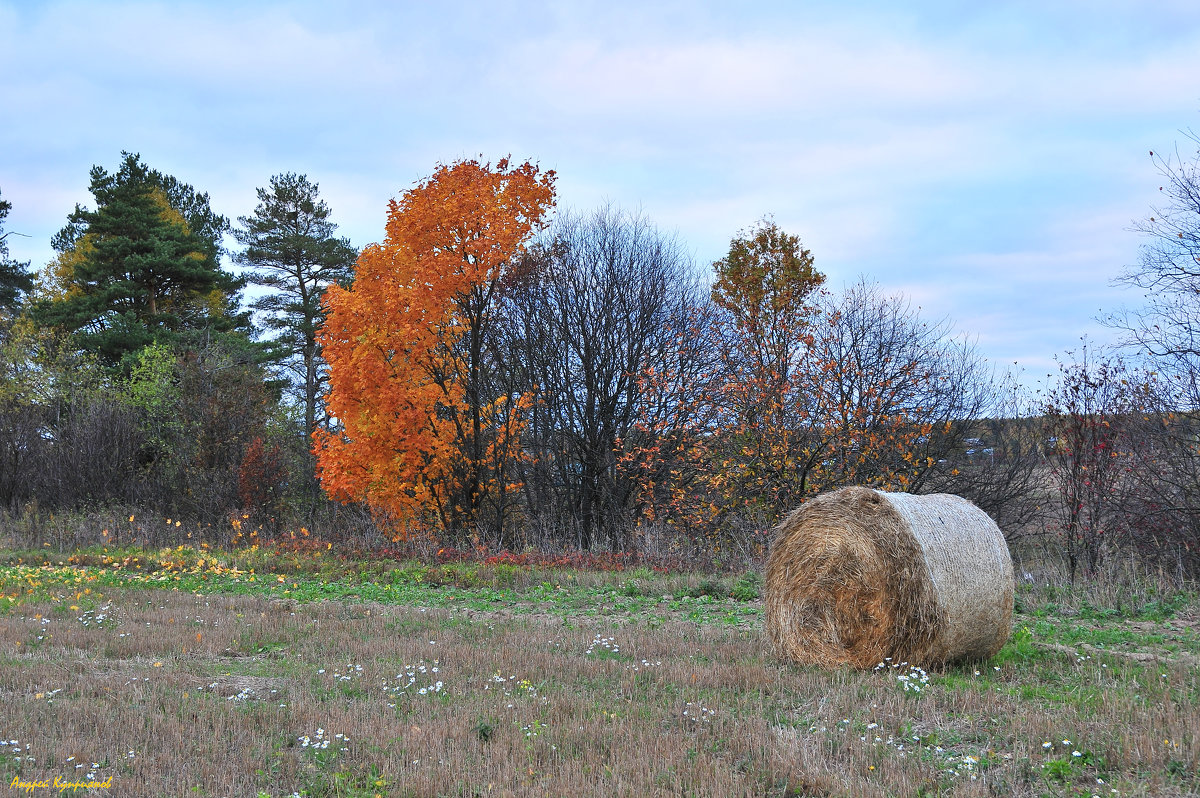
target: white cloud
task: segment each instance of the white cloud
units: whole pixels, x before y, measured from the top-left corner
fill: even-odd
[[[970,85],[928,53],[891,40],[829,40],[818,33],[812,42],[769,38],[668,42],[641,42],[633,46],[607,47],[599,40],[551,40],[529,42],[496,74],[496,83],[520,85],[544,102],[554,102],[564,111],[585,116],[683,116],[689,119],[741,113],[752,119],[792,115],[807,108],[823,116],[848,108],[889,108],[933,105],[968,93]]]
[[[1139,188],[1157,183],[1144,150],[1166,146],[1195,119],[1200,96],[1200,6],[1159,4],[1151,14],[1132,2],[931,4],[912,9],[834,2],[745,7],[677,2],[669,4],[510,2],[491,4],[352,3],[336,9],[320,3],[10,3],[0,2],[0,106],[7,122],[0,132],[0,188],[15,207],[7,227],[36,235],[21,257],[44,263],[49,240],[75,202],[88,202],[87,169],[94,163],[114,168],[121,148],[140,151],[148,163],[212,193],[216,208],[232,218],[253,211],[256,188],[281,171],[300,171],[318,182],[344,232],[359,246],[381,238],[386,201],[432,170],[434,163],[466,156],[533,158],[560,172],[560,200],[583,210],[608,199],[678,233],[702,263],[721,256],[735,232],[769,213],[787,230],[800,234],[835,285],[865,273],[906,291],[933,316],[949,315],[994,351],[1034,361],[1063,346],[1117,295],[1106,283],[1136,253],[1136,238],[1124,230],[1153,198]]]

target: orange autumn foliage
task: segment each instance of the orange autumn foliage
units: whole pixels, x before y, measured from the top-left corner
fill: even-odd
[[[781,230],[773,221],[763,219],[757,227],[732,240],[727,256],[714,264],[717,277],[712,290],[713,302],[726,312],[720,319],[724,381],[718,390],[727,406],[718,429],[711,483],[726,507],[759,505],[770,519],[798,504],[804,498],[804,446],[812,430],[821,424],[799,388],[812,371],[822,366],[812,358],[815,331],[822,320],[817,303],[825,277],[815,268],[812,253],[801,245],[800,239]]]
[[[931,395],[937,378],[921,360],[919,348],[910,344],[916,330],[892,305],[861,289],[848,295],[851,305],[861,300],[862,309],[832,307],[819,291],[824,280],[798,239],[765,220],[755,229],[732,241],[729,256],[714,264],[718,278],[713,287],[713,302],[726,312],[721,321],[723,383],[718,390],[724,402],[720,418],[707,442],[712,458],[708,484],[723,508],[745,508],[761,522],[768,525],[812,496],[841,486],[859,484],[904,491],[933,463],[917,460],[922,444],[938,431],[922,399]]]
[[[363,501],[399,531],[415,527],[469,527],[489,493],[512,489],[496,460],[517,449],[521,411],[528,399],[481,395],[481,366],[477,335],[487,325],[497,291],[531,234],[541,227],[554,199],[554,171],[542,173],[528,162],[512,168],[506,158],[493,166],[472,159],[439,166],[433,175],[389,204],[385,242],[367,247],[358,259],[352,288],[331,287],[324,296],[327,318],[318,336],[331,372],[326,402],[338,428],[313,434],[318,475],[327,494],[340,501]]]

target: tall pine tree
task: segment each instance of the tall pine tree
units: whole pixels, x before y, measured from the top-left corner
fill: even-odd
[[[32,289],[33,285],[32,275],[27,271],[28,263],[23,263],[10,259],[6,238],[10,234],[3,232],[3,224],[11,209],[11,203],[0,198],[0,313],[13,311],[23,295]]]
[[[331,209],[319,196],[319,187],[305,176],[289,173],[271,177],[270,187],[257,189],[259,203],[253,215],[238,218],[240,227],[233,231],[234,238],[246,248],[235,257],[238,263],[249,268],[248,281],[273,290],[252,302],[252,308],[263,315],[262,324],[277,333],[276,342],[282,349],[304,408],[306,434],[312,434],[319,422],[320,400],[328,377],[316,335],[325,315],[320,301],[327,287],[333,284],[349,285],[358,251],[344,238],[335,238],[336,225],[329,220]]]

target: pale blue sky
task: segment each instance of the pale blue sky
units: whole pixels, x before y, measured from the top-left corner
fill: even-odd
[[[1071,0],[1028,2],[672,2],[284,3],[0,2],[0,191],[14,206],[7,224],[12,255],[40,267],[50,258],[49,240],[76,202],[88,204],[88,170],[94,163],[115,169],[122,148],[212,195],[214,208],[232,219],[253,211],[256,189],[280,171],[300,171],[319,183],[343,232],[358,246],[381,239],[386,202],[442,163],[466,156],[531,158],[558,171],[560,204],[585,210],[605,201],[642,212],[681,239],[700,264],[722,256],[730,237],[766,214],[803,239],[835,288],[863,275],[909,295],[932,320],[947,315],[998,365],[1016,361],[1035,377],[1085,333],[1102,342],[1112,336],[1092,319],[1140,298],[1109,283],[1136,258],[1139,241],[1129,224],[1148,214],[1161,182],[1147,153],[1186,143],[1179,130],[1200,127],[1200,2]]]

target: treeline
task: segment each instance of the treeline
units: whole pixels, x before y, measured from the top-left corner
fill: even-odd
[[[963,443],[985,413],[997,409],[998,388],[973,348],[940,325],[927,325],[905,301],[863,284],[833,295],[799,239],[766,220],[733,240],[728,254],[707,273],[691,264],[681,245],[641,217],[609,207],[583,214],[562,209],[549,224],[554,178],[531,166],[466,161],[442,167],[390,207],[386,240],[360,255],[353,285],[330,288],[321,340],[331,373],[326,405],[338,423],[317,433],[318,466],[323,484],[337,499],[365,502],[397,537],[434,533],[456,547],[483,538],[505,548],[550,544],[635,550],[666,538],[672,544],[747,552],[780,516],[814,494],[845,484],[871,484],[898,490],[956,490],[1003,514],[1010,511],[1001,497],[1032,472],[1033,460],[982,477]]]
[[[725,562],[761,558],[772,524],[812,495],[847,484],[966,495],[995,517],[1011,538],[1052,543],[1074,572],[1092,570],[1119,550],[1195,568],[1197,475],[1186,357],[1176,357],[1173,376],[1088,360],[1066,364],[1059,385],[1040,401],[993,373],[968,340],[869,282],[831,291],[809,250],[768,218],[734,236],[725,257],[710,265],[694,265],[682,243],[640,215],[609,206],[590,211],[555,210],[554,174],[527,163],[462,161],[443,166],[390,204],[385,240],[360,252],[337,233],[317,185],[296,173],[272,177],[253,214],[231,223],[211,209],[208,196],[125,153],[117,173],[92,169],[93,208],[77,206],[52,242],[57,256],[35,275],[0,252],[0,504],[13,527],[53,514],[172,518],[153,532],[154,542],[174,541],[186,529],[223,544],[253,528],[268,536],[301,530],[367,544],[559,550],[597,548]]]
[[[35,275],[3,253],[0,317],[0,505],[16,518],[120,506],[138,514],[187,519],[224,536],[231,519],[245,514],[277,525],[288,513],[309,513],[320,497],[303,475],[312,471],[301,425],[307,384],[290,376],[318,356],[305,341],[317,324],[321,279],[349,279],[356,251],[336,238],[316,186],[295,175],[280,176],[259,192],[260,206],[236,228],[210,207],[208,195],[146,166],[136,155],[126,154],[115,174],[96,166],[91,173],[92,210],[78,205],[52,243],[57,255]],[[268,286],[293,267],[303,273],[295,286],[286,283],[243,308],[241,293],[249,281]],[[244,248],[234,259],[249,268],[239,276],[223,267],[225,234],[232,232]],[[273,263],[260,270],[256,259],[263,246],[273,249]],[[264,340],[261,332],[283,326],[280,335]]]

